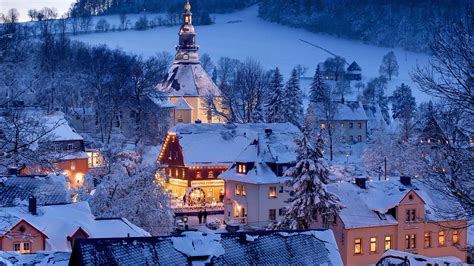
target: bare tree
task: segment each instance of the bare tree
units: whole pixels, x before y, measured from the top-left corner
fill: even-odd
[[[391,80],[392,76],[398,76],[399,66],[396,57],[395,53],[392,50],[383,57],[382,63],[379,69],[379,72],[381,76],[388,76],[389,80]]]

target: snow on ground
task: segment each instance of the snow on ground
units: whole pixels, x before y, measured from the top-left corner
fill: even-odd
[[[215,14],[216,24],[208,26],[197,26],[197,41],[201,48],[201,53],[209,53],[215,62],[221,57],[229,57],[244,60],[250,56],[258,60],[268,69],[279,67],[287,77],[290,73],[291,69],[298,64],[308,67],[308,71],[305,76],[311,77],[318,63],[331,56],[327,53],[303,43],[298,39],[303,39],[326,48],[339,55],[345,57],[348,62],[357,61],[363,70],[364,80],[378,76],[378,72],[383,56],[392,49],[396,54],[400,68],[400,75],[390,82],[388,94],[391,94],[395,87],[403,82],[412,85],[409,73],[417,64],[424,65],[429,61],[429,55],[409,52],[405,53],[402,49],[395,49],[379,47],[356,41],[342,39],[322,34],[312,33],[305,30],[288,27],[265,21],[257,17],[258,7],[254,6],[244,10],[228,14]],[[150,56],[163,51],[174,53],[174,48],[178,40],[177,35],[179,26],[160,27],[145,31],[133,31],[88,34],[71,37],[74,39],[92,44],[105,44],[112,48],[119,48],[146,56]],[[415,96],[419,101],[429,99],[429,97],[412,86]],[[116,16],[109,16],[110,21],[117,21]],[[148,14],[149,18],[154,16]],[[310,83],[305,81],[305,85]]]
[[[57,10],[59,16],[60,16],[66,13],[73,2],[76,2],[73,0],[0,0],[0,13],[6,13],[9,9],[13,8],[17,9],[20,15],[19,20],[20,22],[29,21],[28,12],[29,9],[41,9],[45,7],[54,8]]]

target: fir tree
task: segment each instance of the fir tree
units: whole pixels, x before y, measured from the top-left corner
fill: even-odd
[[[283,102],[284,102],[283,111],[285,116],[285,120],[301,128],[301,122],[303,117],[302,96],[302,92],[300,86],[299,74],[296,68],[294,68],[291,74],[291,76],[286,85],[284,93]]]
[[[266,117],[267,122],[272,123],[278,123],[285,122],[284,111],[282,107],[284,106],[283,99],[283,77],[277,67],[273,72],[272,77],[270,83],[270,89],[269,96],[268,100],[265,105]]]
[[[414,113],[416,110],[416,103],[415,99],[412,95],[412,91],[410,87],[402,83],[393,93],[392,100],[392,105],[393,117],[394,119],[399,118],[404,118],[408,119],[413,117]]]
[[[284,217],[278,224],[271,226],[276,229],[286,229],[299,230],[308,229],[313,223],[317,221],[318,216],[334,217],[338,214],[342,207],[339,203],[339,198],[326,190],[326,186],[329,182],[329,170],[322,153],[322,139],[319,138],[315,148],[311,145],[308,131],[304,128],[302,137],[296,140],[298,147],[298,151],[297,164],[286,172],[284,176],[289,176],[293,178],[288,184],[292,189]]]
[[[310,88],[310,92],[309,94],[311,103],[312,102],[320,102],[325,100],[327,96],[326,86],[324,83],[320,69],[320,66],[318,65]]]

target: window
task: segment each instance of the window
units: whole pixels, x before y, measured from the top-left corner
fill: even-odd
[[[459,232],[458,230],[454,230],[452,234],[452,238],[453,244],[459,244]]]
[[[175,177],[179,177],[179,169],[175,169]]]
[[[284,191],[284,186],[280,186],[279,189],[279,193],[283,193]]]
[[[371,237],[370,240],[370,252],[373,253],[377,252],[377,241],[376,237]]]
[[[430,248],[431,246],[431,236],[430,232],[425,232],[424,235],[424,247],[426,248]]]
[[[360,121],[358,124],[358,128],[361,129],[362,129],[362,123]]]
[[[358,142],[362,142],[362,136],[360,135],[358,135],[357,140]]]
[[[349,128],[353,129],[352,128],[354,127],[354,123],[352,122],[349,123]]]
[[[446,238],[445,231],[440,231],[438,234],[438,245],[440,246],[444,246],[446,243],[445,239],[446,241]]]
[[[416,235],[414,234],[409,234],[405,236],[406,242],[405,240],[406,245],[406,249],[415,249],[416,247]]]
[[[242,191],[241,192],[242,196],[246,196],[246,185],[242,185]]]
[[[273,221],[276,220],[276,209],[270,209],[269,212],[269,220]]]
[[[19,253],[30,253],[30,243],[28,242],[23,242],[19,243],[14,243],[14,251],[18,252]]]
[[[67,143],[67,150],[73,150],[74,147],[73,144],[69,143],[68,145]]]
[[[30,244],[29,242],[25,242],[21,244],[23,244],[23,253],[30,253]]]
[[[76,169],[76,162],[74,161],[72,161],[70,167],[71,171],[75,171]]]
[[[273,187],[269,187],[269,198],[274,198],[278,197],[276,195],[276,187],[272,186]]]
[[[202,172],[198,171],[196,173],[196,179],[201,179],[202,177],[201,173]]]
[[[330,127],[332,130],[335,126],[334,123],[330,123]]]
[[[236,184],[235,187],[235,195],[241,195],[241,188],[239,184]]]
[[[354,240],[354,254],[362,254],[362,240],[359,238],[358,238]]]
[[[408,222],[412,222],[416,221],[416,209],[407,209],[406,212],[406,221]]]
[[[392,240],[391,236],[385,236],[384,250],[386,251],[392,248]]]
[[[321,123],[321,128],[324,129],[326,128],[326,124],[325,123]]]
[[[284,216],[285,214],[285,209],[284,208],[280,208],[279,210],[279,214],[278,212],[279,216]]]
[[[239,173],[243,173],[244,175],[247,171],[246,170],[246,164],[237,164],[237,172]]]
[[[340,124],[341,129],[342,128],[344,128],[344,123],[342,121]]]
[[[213,171],[209,171],[208,174],[208,178],[214,178],[214,172]]]
[[[15,243],[14,246],[14,251],[15,251],[19,252],[20,250],[20,243]]]

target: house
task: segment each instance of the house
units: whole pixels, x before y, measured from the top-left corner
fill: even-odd
[[[176,114],[173,119],[175,123],[196,123],[212,123],[223,122],[206,107],[206,103],[212,99],[213,103],[220,109],[220,99],[221,93],[218,87],[209,77],[199,61],[199,47],[196,43],[196,33],[192,21],[191,5],[188,2],[185,6],[185,12],[183,15],[183,23],[178,34],[179,38],[179,42],[176,48],[175,60],[173,65],[166,76],[164,82],[158,86],[160,91],[164,92],[171,102],[177,105]]]
[[[59,172],[69,177],[69,181],[68,186],[75,188],[82,186],[84,179],[88,172],[88,164],[89,156],[85,152],[83,137],[77,133],[74,129],[70,127],[63,113],[59,112],[55,112],[47,114],[37,110],[33,112],[41,112],[46,135],[40,139],[38,144],[41,148],[29,147],[32,149],[45,149],[51,157],[53,161],[53,168],[59,169]],[[57,172],[56,169],[52,169],[47,166],[41,165],[24,165],[20,170],[21,175],[28,175],[47,174]]]
[[[20,253],[34,253],[42,251],[71,251],[76,239],[110,237],[125,237],[130,236],[134,237],[149,236],[147,232],[131,223],[126,218],[106,219],[98,219],[93,216],[87,202],[81,202],[66,204],[38,206],[35,198],[30,198],[28,206],[4,207],[0,208],[0,250],[5,251],[14,251]]]
[[[382,131],[383,129],[388,127],[388,125],[385,119],[381,109],[379,105],[377,104],[363,104],[363,107],[365,111],[367,118],[367,130],[369,135],[373,135],[374,134],[378,131]]]
[[[328,185],[327,190],[339,196],[344,207],[336,218],[325,222],[321,219],[316,226],[331,228],[334,232],[344,264],[357,266],[377,263],[384,252],[390,249],[431,257],[441,257],[452,256],[466,262],[467,220],[463,217],[456,217],[449,211],[455,209],[462,212],[464,208],[458,203],[445,196],[435,188],[426,185],[409,177],[403,176],[399,179],[369,182],[362,178],[356,179],[356,183],[341,183]]]
[[[404,252],[390,249],[385,252],[382,257],[376,264],[378,266],[429,266],[439,265],[462,266],[467,266],[467,264],[462,262],[458,258],[454,257],[431,258],[426,256],[419,255],[407,252]]]
[[[175,199],[181,200],[185,199],[187,205],[197,205],[220,202],[224,201],[224,180],[217,177],[231,167],[236,161],[241,152],[261,135],[271,131],[271,137],[286,141],[284,143],[292,142],[292,137],[300,131],[290,123],[274,124],[258,123],[256,124],[178,124],[169,131],[157,161],[161,168],[165,170],[168,176],[166,187],[173,194]]]
[[[224,206],[226,223],[242,223],[254,228],[266,227],[273,222],[280,220],[284,213],[283,209],[289,196],[289,187],[285,184],[291,178],[283,176],[287,169],[296,164],[296,144],[294,140],[298,135],[300,131],[295,130],[291,133],[275,134],[269,130],[267,132],[258,134],[258,137],[242,151],[231,168],[224,172],[219,177],[225,180],[225,197]]]
[[[207,234],[199,232],[185,232],[178,236],[138,238],[96,239],[80,239],[74,248],[71,256],[70,265],[324,265],[343,266],[334,237],[330,230],[311,230],[309,231],[264,231],[228,234]]]
[[[353,80],[360,81],[362,78],[362,69],[354,60],[349,66],[345,74],[345,79],[348,80]]]
[[[329,127],[333,130],[335,139],[342,143],[346,143],[353,144],[362,142],[366,142],[368,133],[368,117],[360,101],[334,101],[330,110],[320,103],[315,104],[316,114],[316,124],[323,131]]]

